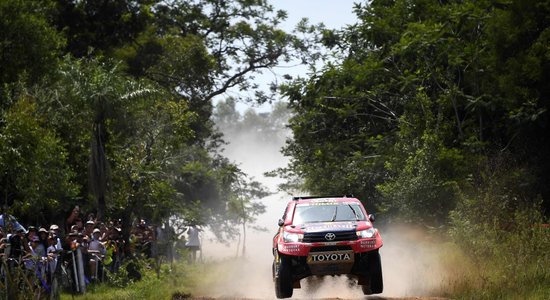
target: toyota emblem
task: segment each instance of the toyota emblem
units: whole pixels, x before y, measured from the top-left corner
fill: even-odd
[[[333,241],[336,237],[337,236],[333,233],[328,233],[325,235],[325,239],[328,241]]]

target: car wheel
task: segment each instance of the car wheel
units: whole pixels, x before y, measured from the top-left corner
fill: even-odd
[[[369,254],[367,259],[368,267],[368,278],[369,284],[362,286],[362,290],[365,295],[378,294],[383,292],[383,282],[381,262],[380,255],[378,251]]]
[[[292,279],[291,260],[284,255],[277,255],[274,263],[275,287],[276,297],[280,299],[284,298],[288,298],[292,297],[293,291]]]

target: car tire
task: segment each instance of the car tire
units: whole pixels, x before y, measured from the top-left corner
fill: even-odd
[[[380,255],[378,251],[371,253],[367,256],[368,280],[369,284],[362,286],[362,290],[365,295],[378,294],[383,292],[383,282],[381,262]]]
[[[275,287],[276,297],[279,299],[292,297],[293,291],[292,273],[291,266],[291,262],[290,258],[284,255],[279,255],[275,258],[274,267],[274,273]]]

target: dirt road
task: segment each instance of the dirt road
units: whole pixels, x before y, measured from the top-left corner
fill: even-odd
[[[431,240],[422,231],[400,227],[380,229],[384,240],[384,245],[380,251],[382,259],[384,286],[384,293],[377,296],[365,297],[357,283],[344,276],[328,276],[316,281],[305,279],[301,281],[302,288],[294,290],[293,299],[442,299],[428,297],[441,294],[452,282],[447,271],[448,267],[444,265],[445,253],[441,248],[442,243]],[[247,254],[243,257],[235,258],[236,252],[234,248],[208,243],[204,244],[206,261],[220,261],[213,271],[208,273],[193,294],[216,299],[275,299],[275,295],[271,272],[271,266],[273,259],[271,252],[271,245],[272,231],[251,233],[248,243]],[[227,254],[222,259],[221,254]]]
[[[385,244],[380,250],[382,261],[384,284],[384,293],[379,296],[365,297],[357,284],[342,277],[327,277],[319,284],[312,286],[306,280],[302,280],[302,289],[295,289],[293,299],[442,299],[429,297],[417,298],[416,296],[442,295],[441,290],[447,290],[452,281],[448,277],[447,268],[442,261],[445,254],[437,241],[433,241],[421,230],[412,229],[407,226],[393,226],[379,229]],[[203,255],[206,262],[221,261],[218,269],[206,275],[193,294],[203,296],[207,299],[275,299],[275,295],[271,272],[272,256],[272,238],[278,227],[277,223],[290,199],[286,193],[278,193],[260,200],[266,207],[266,213],[258,217],[252,227],[264,227],[267,231],[258,231],[251,227],[247,229],[246,253],[243,257],[234,240],[227,246],[210,241],[217,235],[204,236]],[[225,153],[229,158],[238,162],[241,169],[274,191],[281,180],[263,176],[264,172],[287,166],[288,158],[284,157],[279,150],[283,145],[285,139],[281,139],[278,144],[269,143],[255,135],[251,136],[240,132],[236,135],[225,131],[226,137],[230,142]],[[235,259],[238,252],[239,258]]]
[[[358,299],[365,300],[449,300],[445,298],[433,297],[396,297],[370,296],[366,296],[362,298],[347,299],[339,298],[317,298],[319,299],[311,298],[289,298],[295,300],[306,300],[304,299],[311,300],[354,300]],[[202,297],[194,297],[190,295],[174,295],[174,298],[171,300],[263,300],[265,299],[246,298],[242,298],[222,297],[218,298]]]

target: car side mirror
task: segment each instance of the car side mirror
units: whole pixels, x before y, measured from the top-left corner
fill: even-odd
[[[278,226],[280,227],[284,225],[284,220],[283,219],[279,219],[278,222]]]
[[[375,215],[373,214],[369,214],[369,216],[368,216],[370,221],[373,222],[375,221]]]

